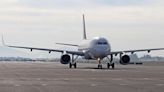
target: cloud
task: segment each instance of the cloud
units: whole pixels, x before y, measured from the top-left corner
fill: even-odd
[[[19,1],[17,0],[1,0],[0,2],[3,3],[14,3]]]
[[[132,6],[137,5],[145,5],[152,4],[152,1],[154,0],[96,0],[97,2],[102,4],[116,6],[123,6],[134,5]]]
[[[32,0],[22,0],[18,3],[20,3],[24,5],[31,6],[29,7],[44,8],[66,8],[64,7],[71,8],[76,7],[77,8],[83,6],[81,7],[88,5],[89,5],[93,2],[90,2],[93,0],[87,0],[89,1],[85,0],[84,1],[82,0],[38,0],[40,1],[34,0],[36,1]]]
[[[0,6],[1,8],[6,7],[11,7],[15,5],[20,1],[16,0],[0,0]]]
[[[120,25],[127,26],[138,25],[142,26],[146,25],[148,26],[156,24],[157,25],[163,25],[164,19],[163,5],[163,1],[161,0],[2,0],[0,4],[4,3],[4,4],[0,10],[0,17],[1,21],[0,23],[4,29],[9,26],[10,29],[15,28],[15,30],[20,30],[20,27],[25,30],[30,28],[30,30],[34,28],[34,29],[38,28],[38,30],[47,28],[48,29],[52,29],[56,27],[53,25],[58,25],[58,27],[65,25],[65,26],[69,26],[73,25],[78,26],[75,24],[80,23],[81,19],[81,15],[84,11],[85,12],[87,17],[87,21],[91,24],[99,24],[99,23],[104,25],[104,27],[110,24],[111,25]]]
[[[163,28],[164,22],[164,0],[0,0],[0,33],[5,33],[8,41],[12,44],[22,45],[27,46],[31,46],[37,43],[38,47],[49,47],[54,46],[54,42],[72,42],[74,38],[77,43],[81,38],[82,28],[82,13],[85,13],[86,17],[86,21],[87,31],[89,38],[96,36],[101,36],[110,37],[114,43],[114,47],[124,49],[130,44],[131,47],[139,47],[138,44],[142,48],[146,46],[145,44],[145,40],[151,44],[147,46],[157,47],[157,43],[159,47],[163,47],[163,43],[161,43],[164,36]],[[64,32],[67,35],[62,36]],[[71,33],[77,34],[73,36]],[[128,43],[131,42],[132,44]]]
[[[47,8],[82,8],[93,7],[93,8],[97,7],[101,7],[105,5],[108,6],[144,6],[151,5],[160,4],[164,2],[161,0],[38,0],[40,1],[36,0],[19,0],[19,3],[25,5],[31,6],[32,7]]]

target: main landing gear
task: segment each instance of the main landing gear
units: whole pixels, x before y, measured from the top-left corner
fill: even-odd
[[[112,54],[110,60],[107,56],[107,58],[109,62],[107,64],[107,68],[110,69],[110,66],[113,70],[115,68],[115,64],[113,62],[113,56]]]
[[[75,69],[76,67],[77,69],[77,63],[75,61],[78,57],[78,55],[75,59],[73,54],[72,56],[72,60],[69,64],[69,68],[72,68],[73,65]]]
[[[115,64],[113,63],[107,63],[107,68],[110,69],[110,66],[113,70],[115,68]]]
[[[75,63],[69,63],[69,68],[72,68],[73,65],[75,69],[76,67],[77,69],[77,64]]]

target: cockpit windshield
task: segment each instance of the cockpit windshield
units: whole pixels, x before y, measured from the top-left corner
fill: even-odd
[[[98,42],[97,45],[107,45],[109,43],[105,42]]]

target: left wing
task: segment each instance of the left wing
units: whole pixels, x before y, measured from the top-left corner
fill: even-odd
[[[129,53],[133,53],[132,54],[136,52],[142,52],[147,51],[149,53],[152,51],[160,50],[164,50],[164,48],[155,48],[151,49],[142,49],[134,50],[130,50],[118,51],[114,51],[109,54],[113,55],[112,54],[118,55],[117,54]]]
[[[42,48],[26,47],[20,46],[13,46],[7,45],[5,46],[16,48],[28,49],[32,51],[33,50],[37,50],[48,51],[49,53],[54,52],[59,52],[64,53],[65,52],[69,54],[80,55],[80,56],[84,56],[84,53],[79,51],[75,51],[63,50],[54,49]]]

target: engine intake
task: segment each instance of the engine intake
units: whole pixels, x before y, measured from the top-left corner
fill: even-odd
[[[120,60],[120,64],[125,65],[129,64],[130,61],[130,57],[127,55],[123,55]]]
[[[62,55],[60,60],[61,64],[69,64],[71,59],[70,55],[66,54]]]

